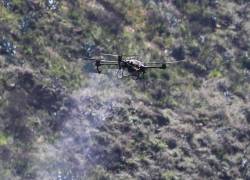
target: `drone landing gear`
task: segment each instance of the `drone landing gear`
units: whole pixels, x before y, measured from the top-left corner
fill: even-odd
[[[119,69],[117,72],[117,78],[120,79],[121,79],[125,77],[130,77],[134,80],[143,79],[145,79],[145,71],[134,71],[132,72],[124,71],[124,69]]]
[[[119,69],[117,72],[117,78],[120,79],[125,78],[123,77],[128,77],[133,76],[131,74],[127,72],[126,74],[124,70],[125,69]]]
[[[122,79],[124,76],[124,74],[123,69],[119,69],[117,72],[117,77],[118,79]]]
[[[96,69],[99,74],[101,73],[100,67],[101,65],[100,61],[96,61],[95,66],[96,64]]]

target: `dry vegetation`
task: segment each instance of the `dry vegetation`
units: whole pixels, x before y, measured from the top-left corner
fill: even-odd
[[[60,0],[0,0],[0,178],[6,180],[94,179],[160,179],[164,180],[181,179],[250,179],[250,44],[250,5],[248,0],[168,0],[129,0],[124,1],[108,0]],[[135,81],[131,79],[117,80],[113,70],[105,70],[104,75],[93,75],[93,67],[85,62],[81,57],[95,55],[101,52],[131,54],[139,54],[147,63],[153,59],[172,60],[188,59],[188,62],[168,67],[166,71],[149,71],[144,81]]]

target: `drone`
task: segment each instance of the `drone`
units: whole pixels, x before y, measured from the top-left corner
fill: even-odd
[[[185,60],[176,61],[160,62],[155,62],[145,63],[138,59],[141,59],[136,55],[129,56],[125,55],[107,54],[101,54],[103,55],[99,58],[92,58],[86,57],[85,60],[88,60],[93,61],[96,68],[97,73],[102,73],[101,66],[116,66],[118,70],[117,73],[117,77],[120,79],[126,77],[131,77],[134,79],[142,79],[148,69],[166,69],[167,65],[167,64],[171,64],[178,63]],[[116,60],[108,60],[104,58],[105,56],[116,57]]]

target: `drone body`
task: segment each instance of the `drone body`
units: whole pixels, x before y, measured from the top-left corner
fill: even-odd
[[[117,60],[115,61],[107,60],[103,58],[84,58],[87,60],[91,60],[95,62],[96,69],[98,73],[101,73],[102,72],[100,68],[102,66],[117,66],[118,71],[117,73],[117,77],[120,78],[131,76],[135,78],[135,79],[139,79],[144,77],[144,75],[148,69],[166,69],[166,64],[170,64],[179,62],[181,61],[175,61],[160,63],[161,62],[145,63],[141,62],[143,61],[138,60],[138,57],[136,56],[127,56],[119,55],[107,54],[102,55],[105,56],[113,56],[117,58]],[[125,70],[128,73],[126,74],[125,75]]]

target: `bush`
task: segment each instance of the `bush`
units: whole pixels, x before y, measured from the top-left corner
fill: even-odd
[[[189,1],[185,0],[174,0],[173,3],[176,7],[180,9],[184,7],[184,5]]]
[[[215,69],[211,71],[209,75],[210,78],[218,78],[222,77],[222,75],[221,71],[217,70],[219,69]]]
[[[2,133],[0,133],[0,146],[6,145],[8,142],[8,138],[6,134]]]

